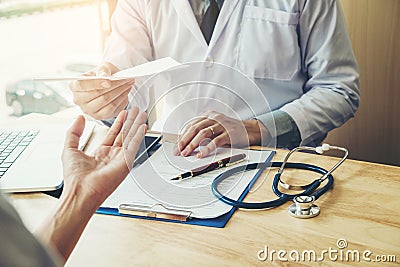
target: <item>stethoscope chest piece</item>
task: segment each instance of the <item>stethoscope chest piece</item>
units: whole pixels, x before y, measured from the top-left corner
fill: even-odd
[[[294,204],[291,205],[288,210],[288,213],[294,217],[302,219],[312,218],[318,216],[320,212],[320,208],[317,205],[313,204],[315,199],[315,197],[311,196],[297,196],[293,198]]]

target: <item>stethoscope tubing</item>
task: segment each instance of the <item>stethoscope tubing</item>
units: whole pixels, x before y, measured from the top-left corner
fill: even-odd
[[[259,169],[261,172],[268,168],[282,166],[282,162],[266,162],[262,163],[254,163],[233,168],[217,176],[211,185],[213,194],[220,200],[229,205],[243,209],[266,209],[278,207],[298,196],[304,196],[304,195],[313,197],[317,199],[333,187],[334,180],[332,175],[328,173],[327,182],[322,188],[318,189],[321,184],[321,180],[317,179],[305,186],[305,190],[303,192],[296,194],[287,194],[280,191],[278,187],[281,174],[279,172],[275,175],[272,187],[273,191],[278,197],[277,199],[265,202],[253,203],[239,201],[229,198],[221,193],[218,189],[218,185],[227,178],[239,172]],[[302,163],[288,163],[284,166],[287,168],[301,169],[315,172],[325,175],[329,172],[328,171],[320,167],[313,165]],[[250,187],[255,183],[255,179],[250,183]]]

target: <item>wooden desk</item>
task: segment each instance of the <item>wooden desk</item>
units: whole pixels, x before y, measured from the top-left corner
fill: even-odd
[[[283,250],[288,253],[282,256],[291,262],[290,257],[295,257],[298,251],[300,255],[305,251],[315,250],[318,259],[324,250],[339,250],[337,244],[339,239],[347,240],[347,248],[343,249],[343,261],[340,260],[340,254],[332,251],[331,260],[328,253],[324,254],[324,260],[320,265],[334,265],[340,264],[364,265],[363,254],[364,250],[369,250],[374,254],[368,255],[373,261],[378,255],[390,260],[390,255],[396,256],[396,263],[400,264],[400,219],[399,214],[400,168],[348,160],[335,172],[335,188],[317,201],[322,213],[314,219],[297,219],[288,215],[287,209],[290,203],[269,211],[237,211],[224,229],[195,226],[95,214],[89,224],[66,266],[228,266],[279,265],[285,264],[275,252],[273,261],[269,258],[265,261],[259,261],[258,255],[267,245],[269,252]],[[57,200],[43,194],[15,194],[12,200],[29,228],[34,229],[44,218]],[[328,168],[336,162],[335,158],[304,154],[296,154],[295,161],[302,161]],[[274,170],[259,189],[247,196],[246,201],[272,199],[271,182]],[[289,170],[284,173],[285,179],[294,182],[293,178],[299,176],[314,179],[313,173],[302,174]],[[345,260],[347,251],[353,252],[359,250],[361,262],[354,262],[350,252],[349,263]],[[273,160],[282,160],[286,152],[279,151]],[[306,261],[298,262],[306,265],[315,265],[314,261],[309,261],[306,253]],[[101,136],[97,131],[94,138]],[[334,260],[335,255],[339,258]]]

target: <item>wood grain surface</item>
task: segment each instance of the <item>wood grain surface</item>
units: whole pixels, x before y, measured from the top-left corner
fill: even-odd
[[[362,265],[366,263],[362,258],[362,253],[369,249],[373,254],[368,256],[373,260],[378,256],[384,256],[388,260],[390,255],[396,257],[396,265],[400,260],[400,220],[398,211],[400,186],[400,168],[351,160],[347,160],[334,174],[335,184],[334,189],[320,198],[317,203],[321,208],[321,214],[313,219],[297,219],[288,215],[287,209],[290,203],[274,209],[261,211],[236,211],[226,227],[222,229],[102,215],[94,215],[66,266],[240,266],[291,265],[295,262],[288,255],[291,253],[314,250],[318,258],[322,258],[321,253],[325,250],[337,250],[337,254],[325,255],[323,260],[315,262],[311,260],[300,261],[295,263],[303,265]],[[42,194],[14,194],[11,199],[29,228],[34,229],[56,203],[55,199]],[[256,190],[247,196],[246,201],[263,201],[272,199],[271,182],[276,169],[265,174],[255,186]],[[294,154],[293,161],[310,163],[327,168],[336,163],[336,158],[302,153]],[[283,176],[285,180],[295,184],[300,184],[315,177],[314,173],[303,173],[293,170],[286,170]],[[282,250],[287,252],[285,257],[289,262],[279,260],[276,253],[264,261],[258,260],[258,254],[266,245],[269,252]],[[354,261],[350,254],[348,262],[344,253],[358,250],[360,254],[360,262]],[[336,244],[341,238],[347,241],[347,247],[340,250]],[[278,151],[274,160],[282,160],[287,151]],[[340,261],[340,251],[344,256]],[[394,263],[384,263],[389,266]]]

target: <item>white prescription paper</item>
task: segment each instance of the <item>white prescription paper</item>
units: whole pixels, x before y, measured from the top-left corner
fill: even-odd
[[[272,152],[225,148],[218,148],[217,153],[213,156],[202,159],[198,159],[194,156],[187,157],[173,156],[173,144],[169,143],[163,143],[163,146],[156,151],[152,156],[141,165],[133,169],[123,182],[111,196],[103,203],[101,207],[118,209],[120,204],[131,204],[151,206],[161,204],[170,209],[191,211],[194,218],[214,218],[222,215],[230,211],[232,207],[217,199],[213,194],[211,188],[211,184],[217,175],[228,169],[224,168],[180,181],[170,181],[170,179],[185,171],[198,167],[203,166],[220,159],[237,154],[244,153],[247,155],[246,161],[230,167],[231,168],[244,164],[255,162],[264,162]],[[256,173],[258,171],[248,171],[241,174],[240,179],[233,179],[225,184],[231,188],[227,196],[234,199],[238,199]],[[200,206],[199,203],[205,203]]]
[[[147,76],[163,72],[169,69],[177,67],[183,65],[170,57],[166,57],[160,59],[145,63],[134,67],[119,71],[111,76],[51,76],[35,77],[31,79],[38,81],[51,81],[74,80],[96,80],[100,79],[111,80],[121,80],[129,78],[133,78]]]

